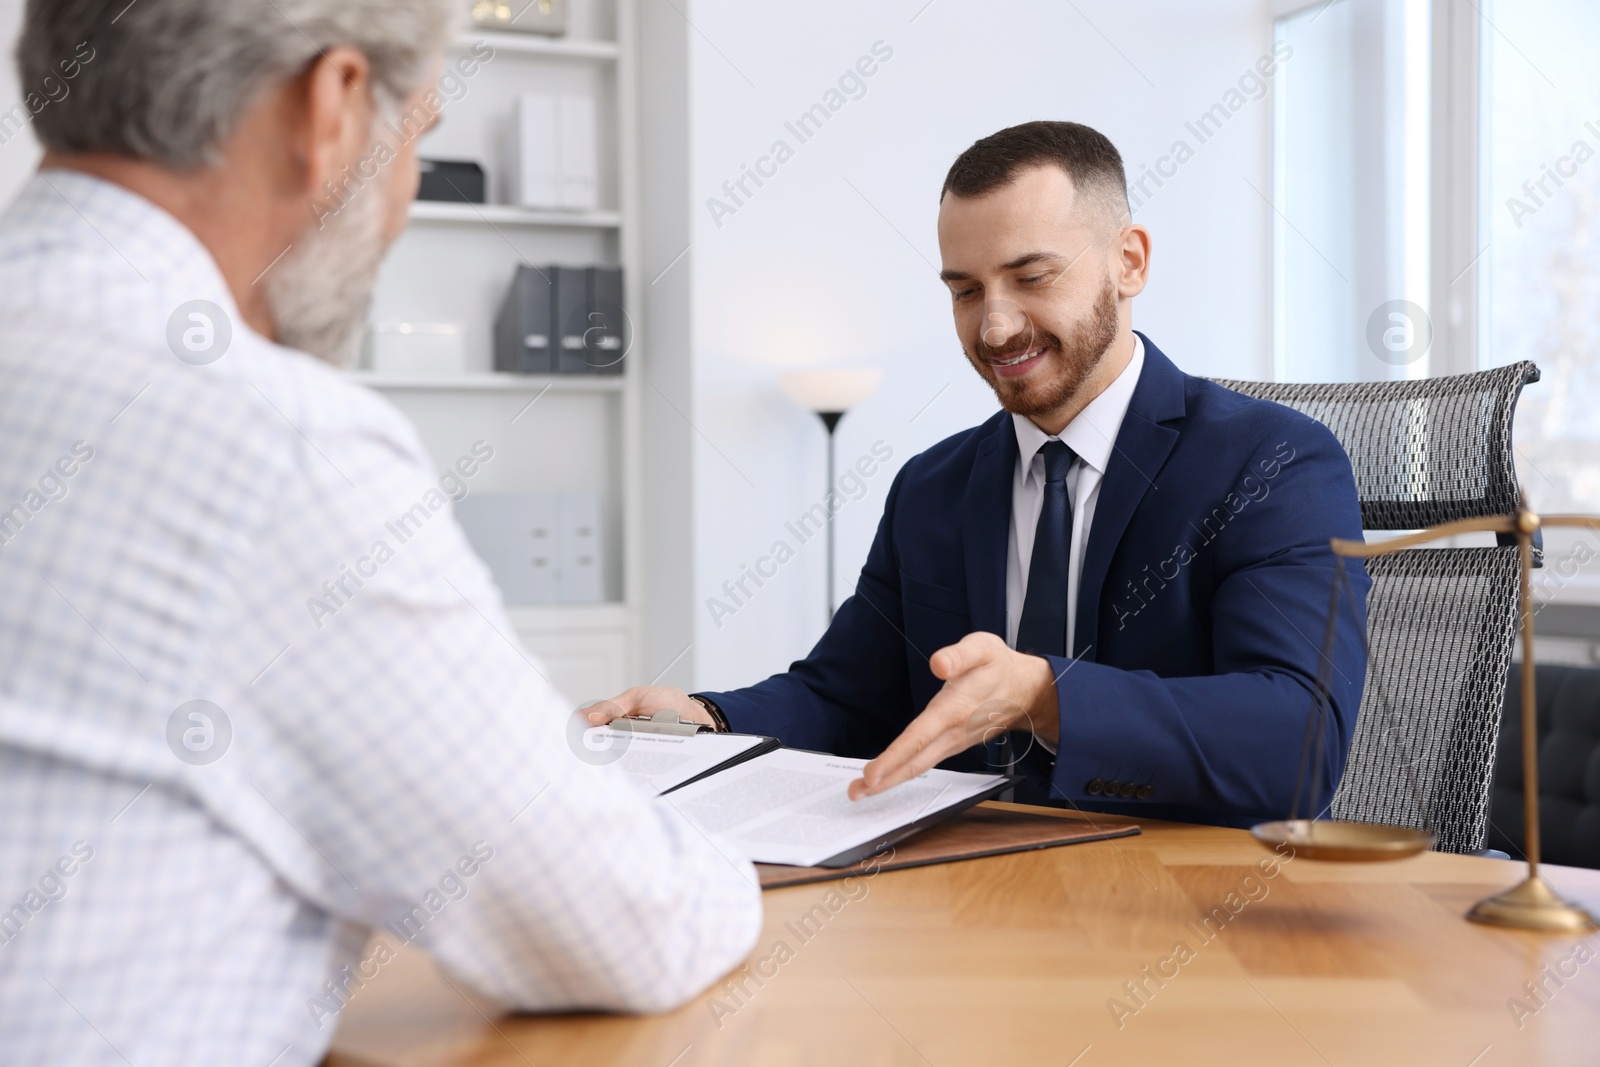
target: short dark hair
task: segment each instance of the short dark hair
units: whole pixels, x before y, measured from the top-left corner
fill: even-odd
[[[958,156],[948,172],[939,199],[950,193],[962,198],[981,196],[1012,183],[1024,168],[1052,164],[1062,168],[1077,189],[1105,198],[1109,208],[1120,215],[1128,213],[1126,177],[1121,154],[1106,136],[1089,126],[1069,121],[1032,121],[1004,129],[977,141]]]

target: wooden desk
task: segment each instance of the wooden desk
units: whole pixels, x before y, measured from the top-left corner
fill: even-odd
[[[1496,1067],[1512,1064],[1600,1064],[1600,939],[1526,934],[1473,925],[1461,917],[1472,902],[1521,878],[1523,864],[1432,853],[1394,864],[1340,865],[1293,859],[1265,878],[1257,863],[1272,856],[1242,831],[1146,822],[1143,836],[940,866],[881,873],[855,885],[849,900],[836,882],[768,891],[766,926],[750,961],[761,969],[738,993],[726,981],[674,1013],[652,1017],[496,1017],[442,981],[428,959],[409,948],[354,997],[344,1014],[329,1067],[376,1065],[717,1067],[871,1065],[1050,1065],[1163,1064]],[[1546,877],[1564,894],[1600,909],[1600,872],[1550,867]],[[1548,965],[1557,976],[1542,1007],[1522,988]],[[1529,1010],[1519,1021],[1507,1003],[1515,998]],[[1130,997],[1127,982],[1149,991]],[[1180,941],[1191,956],[1173,957]]]

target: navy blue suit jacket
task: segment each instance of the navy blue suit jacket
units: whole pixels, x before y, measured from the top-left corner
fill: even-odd
[[[1144,365],[1103,479],[1082,566],[1072,658],[1049,657],[1058,679],[1060,739],[1055,757],[1036,745],[1020,763],[1031,798],[1093,810],[1232,826],[1288,814],[1314,702],[1334,569],[1330,537],[1361,538],[1360,514],[1349,459],[1325,426],[1284,406],[1243,396],[1182,372],[1146,338]],[[1004,412],[911,458],[897,475],[857,587],[810,654],[784,673],[742,690],[710,694],[736,730],[774,735],[792,747],[875,757],[922,711],[941,685],[927,667],[930,654],[976,630],[1006,635],[1005,572],[1017,446],[1011,418]],[[1351,560],[1351,590],[1338,613],[1318,810],[1327,804],[1341,775],[1364,682],[1365,571]],[[945,762],[952,769],[994,771],[981,744]]]

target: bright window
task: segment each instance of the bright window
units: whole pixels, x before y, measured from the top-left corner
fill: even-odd
[[[1284,381],[1356,381],[1457,373],[1527,359],[1539,364],[1544,379],[1523,391],[1515,426],[1519,476],[1536,511],[1600,514],[1600,75],[1600,3],[1591,0],[1327,0],[1272,0],[1275,42],[1293,49],[1274,82],[1273,158],[1275,374]],[[1534,578],[1539,599],[1600,605],[1600,533],[1547,531],[1545,567]]]
[[[1274,338],[1276,378],[1291,381],[1346,381],[1426,376],[1432,333],[1429,317],[1429,140],[1430,12],[1428,0],[1320,0],[1275,19],[1275,43],[1288,54],[1274,83],[1274,175],[1271,199],[1274,212]]]
[[[1536,510],[1600,513],[1600,81],[1595,64],[1600,52],[1600,5],[1591,0],[1516,0],[1486,6],[1482,40],[1481,185],[1483,200],[1479,239],[1486,245],[1480,269],[1480,361],[1485,367],[1529,358],[1541,366],[1543,381],[1525,390],[1517,414],[1518,469]]]

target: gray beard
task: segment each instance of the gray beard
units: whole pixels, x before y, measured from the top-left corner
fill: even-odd
[[[306,352],[337,367],[349,367],[355,362],[378,274],[386,251],[382,235],[388,207],[385,187],[380,177],[353,191],[342,208],[311,223],[264,281],[267,302],[281,345]]]

